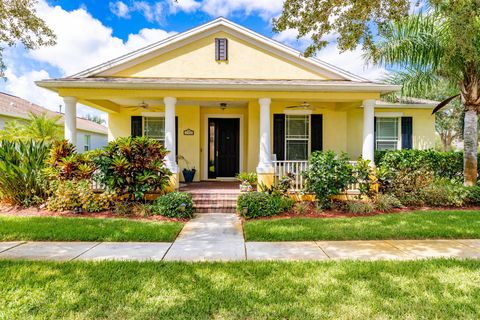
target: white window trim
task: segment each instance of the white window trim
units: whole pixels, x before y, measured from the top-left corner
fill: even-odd
[[[302,112],[300,113],[293,113],[291,114],[285,113],[286,116],[291,115],[301,115],[308,116],[308,136],[307,149],[308,147],[307,154],[307,159],[301,160],[292,160],[295,161],[301,161],[308,160],[311,154],[311,110],[291,110],[293,111]],[[287,117],[285,117],[285,129],[284,144],[285,160],[289,161],[291,161],[286,159],[287,157],[287,130],[286,131],[287,125]],[[306,139],[288,139],[289,140],[296,140],[303,141]],[[305,113],[305,112],[309,112],[310,113]]]
[[[284,110],[284,114],[287,115],[309,115],[313,114],[313,111],[311,110]]]
[[[383,112],[379,113],[375,113],[375,117],[378,119],[379,118],[393,118],[397,119],[397,131],[398,137],[397,142],[397,146],[396,150],[401,150],[402,148],[402,138],[401,123],[401,119],[403,115],[403,113],[399,112]],[[377,151],[377,136],[376,134],[374,144],[375,142],[375,148]]]
[[[164,124],[165,122],[165,113],[161,112],[143,112],[141,113],[142,119],[142,136],[145,137],[145,119],[148,118],[164,118]],[[155,140],[160,141],[162,141],[163,140],[157,139]],[[165,142],[165,138],[163,141],[163,146]]]
[[[83,150],[84,152],[92,150],[91,149],[91,135],[87,134],[88,135],[84,135]],[[87,147],[87,150],[85,150],[85,147]],[[87,141],[87,145],[86,143]]]
[[[163,118],[165,117],[165,113],[163,112],[143,112],[142,111],[141,116],[145,118],[146,117],[151,117],[155,118],[155,117],[159,118],[163,117]]]

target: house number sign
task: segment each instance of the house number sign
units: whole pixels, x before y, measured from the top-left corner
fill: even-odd
[[[190,129],[187,129],[183,131],[183,134],[189,136],[193,136],[194,134],[194,130]]]

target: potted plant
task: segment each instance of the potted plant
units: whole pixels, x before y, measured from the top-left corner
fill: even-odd
[[[185,183],[191,183],[194,179],[194,178],[196,171],[195,167],[191,168],[190,169],[190,164],[188,160],[184,157],[180,155],[178,156],[178,160],[183,160],[185,163],[185,167],[182,171]]]
[[[248,192],[253,190],[257,182],[257,174],[253,172],[249,173],[247,172],[241,172],[235,177],[241,182],[240,187],[240,191],[243,192]]]

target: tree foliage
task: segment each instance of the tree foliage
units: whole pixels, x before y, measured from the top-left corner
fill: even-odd
[[[13,46],[20,42],[28,49],[35,49],[39,47],[54,45],[56,38],[52,30],[47,26],[43,20],[36,15],[35,7],[39,0],[0,0],[0,76],[3,77],[5,66],[2,57],[2,53],[5,48]]]
[[[406,16],[411,2],[407,0],[293,0],[285,0],[283,7],[283,11],[280,17],[273,20],[274,31],[280,32],[290,29],[298,30],[298,38],[307,37],[313,41],[305,51],[305,56],[310,56],[327,45],[329,40],[335,40],[330,36],[335,33],[339,49],[343,51],[355,49],[360,43],[365,49],[374,50],[374,37],[378,29],[390,21],[397,21]]]
[[[63,131],[59,124],[60,116],[54,117],[50,117],[45,113],[36,114],[34,113],[29,113],[28,119],[24,120],[16,120],[7,122],[4,129],[0,131],[0,139],[15,141],[21,140],[25,141],[29,140],[42,141],[53,141],[62,139]]]

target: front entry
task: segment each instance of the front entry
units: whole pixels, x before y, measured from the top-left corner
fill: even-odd
[[[239,172],[240,130],[240,119],[236,118],[208,118],[208,179],[234,177]]]

